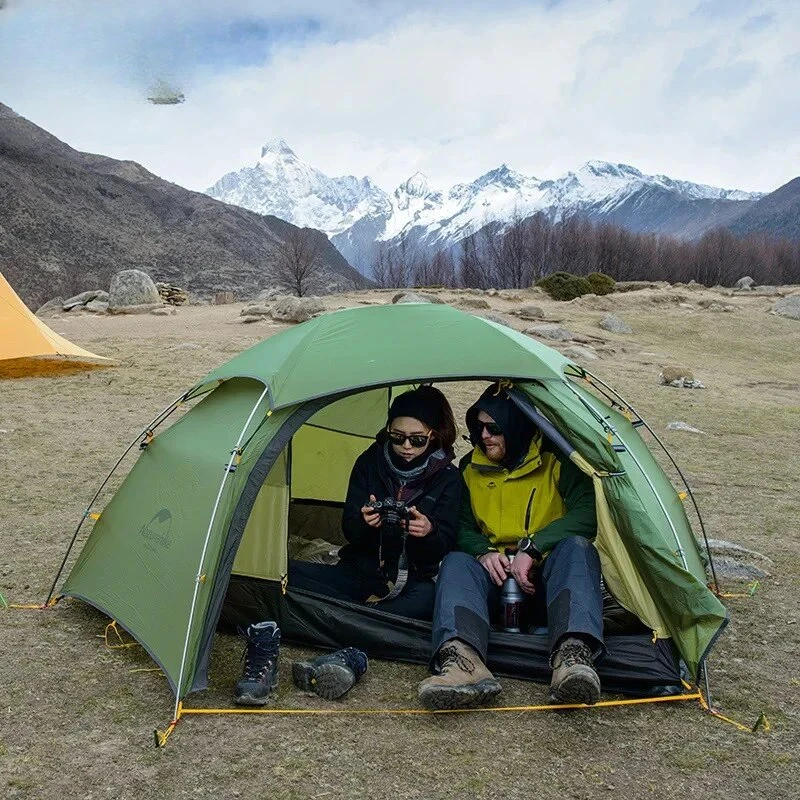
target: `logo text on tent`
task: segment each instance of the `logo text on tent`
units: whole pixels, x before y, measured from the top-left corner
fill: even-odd
[[[172,522],[172,514],[168,509],[162,508],[151,518],[149,522],[142,526],[139,531],[139,535],[147,540],[146,548],[155,551],[154,545],[167,549],[171,547],[171,542],[170,533]]]

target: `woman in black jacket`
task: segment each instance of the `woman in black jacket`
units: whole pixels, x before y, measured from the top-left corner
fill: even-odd
[[[463,481],[459,471],[453,464],[456,429],[451,408],[439,389],[426,385],[398,396],[391,405],[386,426],[377,436],[375,442],[354,462],[343,511],[342,527],[347,544],[340,549],[340,561],[334,566],[292,560],[289,566],[289,585],[357,603],[372,604],[382,610],[403,616],[431,620],[435,593],[434,579],[443,556],[454,548]]]

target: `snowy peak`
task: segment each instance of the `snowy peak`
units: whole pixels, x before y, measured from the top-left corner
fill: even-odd
[[[578,171],[577,175],[584,175],[596,177],[606,177],[618,179],[641,179],[643,176],[642,172],[631,166],[619,163],[615,164],[600,160],[593,160],[585,163]]]
[[[397,244],[400,240],[420,248],[448,248],[493,222],[496,230],[503,230],[515,221],[542,212],[553,222],[578,214],[592,220],[608,220],[634,230],[686,234],[695,218],[704,229],[714,225],[717,201],[751,202],[761,198],[761,194],[718,188],[657,175],[649,175],[627,164],[593,159],[555,179],[543,180],[515,171],[505,163],[470,182],[457,184],[444,191],[431,186],[427,177],[418,170],[388,195],[367,176],[359,178],[349,175],[331,178],[298,157],[285,140],[277,136],[264,144],[257,164],[225,175],[206,192],[214,198],[264,214],[271,214],[300,226],[317,228],[328,234],[346,258],[361,269],[370,267],[376,243]]]
[[[280,158],[297,159],[297,156],[284,139],[280,137],[276,137],[267,141],[262,147],[260,160],[262,161],[269,157]]]
[[[273,215],[299,226],[316,228],[332,235],[342,232],[363,218],[387,213],[390,205],[387,195],[366,176],[360,179],[350,176],[331,178],[299,158],[284,139],[277,137],[266,142],[254,167],[246,167],[225,175],[205,192],[213,198],[263,214]]]
[[[399,185],[394,194],[398,198],[404,194],[413,197],[422,198],[431,193],[429,183],[427,177],[422,173],[417,171],[404,182]]]

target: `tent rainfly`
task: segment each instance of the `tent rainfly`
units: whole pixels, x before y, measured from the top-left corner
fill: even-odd
[[[0,272],[0,377],[26,377],[34,375],[50,375],[87,368],[111,365],[110,361],[81,348],[54,332],[28,309],[2,274]]]
[[[187,694],[206,687],[211,646],[219,621],[235,625],[270,618],[279,620],[285,639],[326,647],[354,644],[376,656],[425,663],[429,656],[430,624],[305,592],[286,584],[289,543],[294,537],[318,537],[324,518],[334,517],[329,529],[334,536],[352,464],[384,423],[391,397],[414,383],[509,380],[516,402],[594,483],[598,516],[597,546],[607,588],[641,624],[636,634],[607,636],[608,653],[598,667],[605,688],[643,695],[679,692],[682,674],[697,679],[709,651],[727,621],[727,611],[707,585],[705,564],[684,507],[685,493],[675,489],[638,431],[645,424],[622,398],[560,353],[512,329],[442,304],[401,304],[350,309],[324,314],[263,341],[215,370],[169,405],[129,446],[140,444],[139,458],[104,510],[83,516],[97,521],[58,595],[80,598],[112,617],[142,645],[164,671],[179,704]],[[546,636],[527,634],[492,633],[490,666],[501,674],[548,680]],[[192,407],[165,431],[157,428],[183,403]]]

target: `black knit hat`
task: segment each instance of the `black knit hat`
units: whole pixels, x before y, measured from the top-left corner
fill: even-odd
[[[441,396],[438,391],[427,385],[423,385],[414,390],[408,391],[396,397],[391,405],[388,416],[388,423],[399,417],[411,417],[419,420],[434,430],[440,430],[444,423],[444,416],[441,401]]]
[[[478,421],[478,412],[483,411],[491,417],[500,428],[505,438],[506,452],[502,465],[508,469],[513,469],[519,465],[529,450],[533,437],[537,431],[537,427],[517,406],[504,390],[496,382],[488,387],[477,401],[466,412],[466,422],[472,444],[484,450],[482,439],[482,427]]]

